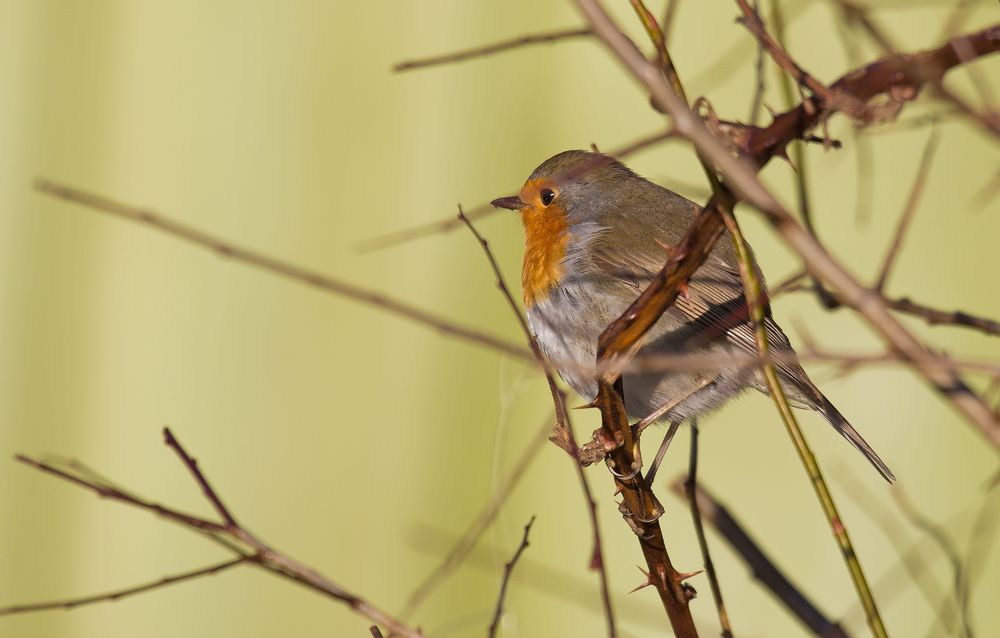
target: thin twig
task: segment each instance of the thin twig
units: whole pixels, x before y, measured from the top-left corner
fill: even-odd
[[[687,478],[684,484],[688,499],[697,539],[716,606],[723,638],[733,638],[733,633],[728,613],[722,595],[717,573],[710,553],[706,537],[697,495],[698,486],[697,481],[699,450],[698,445],[699,433],[696,419],[692,419],[690,426],[691,435],[690,444],[689,469]]]
[[[212,251],[219,256],[236,260],[278,275],[310,285],[327,292],[354,300],[434,329],[441,333],[475,343],[527,361],[533,360],[532,354],[521,347],[371,290],[323,275],[237,245],[153,212],[125,204],[71,187],[44,180],[36,180],[35,187],[38,191],[131,221],[146,225]]]
[[[602,541],[596,509],[597,505],[579,459],[579,454],[572,428],[572,423],[566,408],[565,396],[556,383],[554,369],[542,352],[534,335],[531,331],[510,290],[488,243],[477,230],[459,205],[458,219],[467,226],[480,245],[495,277],[495,283],[515,316],[528,342],[532,353],[544,372],[555,408],[557,427],[550,439],[569,454],[578,477],[587,504],[593,538],[593,545],[590,563],[590,568],[598,572],[603,607],[609,636],[613,638],[617,635],[617,631],[608,583],[607,572],[604,563]]]
[[[840,93],[820,82],[807,72],[791,58],[781,45],[768,34],[760,17],[747,0],[736,0],[737,4],[742,12],[741,22],[748,28],[776,63],[794,78],[796,82],[807,87],[816,95],[823,99],[827,107],[842,111],[849,114],[853,117],[862,117],[864,113],[864,107],[862,102],[852,95],[845,93]]]
[[[96,603],[118,601],[128,597],[204,576],[214,575],[253,559],[248,556],[241,556],[202,568],[163,577],[157,580],[105,593],[61,600],[12,606],[0,608],[0,616],[56,609],[68,610]]]
[[[393,66],[393,71],[399,72],[436,66],[467,60],[530,45],[552,43],[564,40],[593,35],[589,28],[568,28],[526,35],[482,46],[445,54],[401,62]]]
[[[964,638],[972,638],[973,634],[970,626],[968,605],[969,599],[969,593],[966,587],[968,581],[964,571],[964,564],[960,554],[953,541],[948,535],[943,528],[918,511],[910,501],[902,489],[894,489],[891,493],[895,502],[904,516],[917,528],[926,534],[938,547],[947,559],[952,571],[953,593]],[[950,601],[943,601],[942,606],[948,605]]]
[[[505,565],[499,593],[492,620],[489,626],[488,635],[491,638],[495,637],[503,611],[503,607],[509,582],[515,566],[524,551],[530,545],[528,541],[530,530],[536,518],[533,515],[524,528],[523,536],[520,544],[511,559]]]
[[[298,583],[312,590],[344,603],[356,613],[379,625],[388,628],[393,634],[409,638],[422,638],[422,632],[408,626],[363,598],[340,587],[312,568],[269,546],[237,523],[235,517],[229,514],[217,492],[212,488],[194,460],[169,429],[164,428],[164,439],[181,461],[202,490],[206,499],[224,520],[229,520],[232,524],[222,524],[187,515],[172,508],[156,504],[119,489],[109,487],[87,475],[75,475],[42,462],[20,455],[16,459],[37,469],[105,497],[154,513],[219,542],[236,554],[239,561],[259,566],[272,573]],[[144,587],[143,592],[159,587]],[[249,551],[242,549],[240,545],[250,547]]]
[[[795,181],[798,206],[800,215],[807,230],[818,240],[818,234],[814,220],[809,188],[809,168],[807,151],[805,141],[801,140],[792,144],[792,163],[794,168],[793,175]],[[772,4],[772,17],[775,33],[775,38],[781,47],[785,47],[785,32],[786,24],[782,4],[779,0],[775,0]],[[779,84],[785,103],[785,108],[792,108],[795,103],[791,78],[785,73],[779,73]],[[810,275],[818,298],[823,305],[828,309],[835,307],[831,295],[823,285],[821,280],[814,275]]]
[[[472,521],[466,530],[441,560],[437,567],[427,575],[409,596],[403,609],[399,614],[400,618],[408,619],[436,587],[462,564],[475,547],[484,533],[496,518],[501,509],[541,450],[552,429],[553,416],[548,415],[507,475],[500,481],[493,495]]]
[[[893,516],[892,510],[879,501],[865,482],[854,478],[850,472],[833,472],[835,480],[842,483],[846,491],[852,495],[852,500],[882,532],[898,557],[897,569],[900,565],[923,597],[928,609],[935,609],[934,622],[929,629],[933,631],[940,631],[944,635],[953,635],[958,616],[957,605],[941,605],[942,601],[953,602],[931,574],[926,551],[912,551],[918,543],[911,545],[909,549],[905,550],[907,534],[897,517]],[[890,584],[887,579],[890,573],[883,573],[875,582],[874,587],[881,592],[889,593],[905,590],[898,583]]]
[[[751,101],[751,105],[748,120],[749,124],[753,125],[757,125],[763,104],[763,99],[766,87],[765,69],[764,65],[765,57],[765,53],[763,45],[758,41],[757,46],[757,54],[754,68],[755,84],[754,92]],[[759,16],[758,2],[754,1],[751,6],[755,14]],[[776,0],[773,5],[776,11],[779,4],[778,0]]]
[[[963,311],[943,311],[914,301],[906,297],[885,300],[886,306],[893,310],[921,318],[931,325],[948,325],[975,329],[985,334],[994,335],[1000,335],[1000,322],[988,318],[972,315]]]
[[[185,451],[168,428],[163,428],[163,434],[165,443],[178,457],[188,470],[201,489],[204,495],[228,527],[238,527],[236,520],[228,509],[223,503],[217,492],[212,488],[203,472],[199,468],[196,460]]]
[[[846,632],[836,623],[825,616],[818,608],[774,563],[725,507],[702,486],[696,486],[695,493],[699,511],[751,570],[753,577],[765,587],[797,618],[817,636],[825,638],[847,638]],[[681,498],[685,498],[687,493],[687,479],[679,476],[672,484],[673,491]]]
[[[953,326],[973,329],[988,335],[1000,335],[1000,321],[958,310],[951,311],[939,309],[913,300],[908,297],[893,298],[879,297],[887,309],[923,319],[928,324],[934,326]],[[793,288],[788,288],[787,292],[808,291],[812,288]],[[843,304],[841,298],[834,295],[837,304]]]
[[[931,164],[940,137],[938,128],[934,126],[926,143],[915,178],[893,237],[886,253],[874,287],[879,293],[883,292],[891,270],[894,264],[906,233],[917,207]]]

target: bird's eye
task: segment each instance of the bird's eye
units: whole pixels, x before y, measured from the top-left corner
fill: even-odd
[[[540,191],[540,198],[543,205],[546,206],[550,205],[555,198],[556,194],[553,190],[545,188]]]

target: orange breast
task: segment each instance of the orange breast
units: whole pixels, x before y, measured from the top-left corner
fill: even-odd
[[[521,215],[525,233],[525,248],[522,271],[522,285],[524,304],[529,307],[545,298],[562,277],[564,273],[562,264],[568,240],[568,227],[564,210],[556,204],[548,207],[529,206],[522,211]]]

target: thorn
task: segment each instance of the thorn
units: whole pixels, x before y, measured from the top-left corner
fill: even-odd
[[[675,572],[674,577],[675,581],[679,583],[698,575],[704,573],[705,569],[701,569],[696,571],[690,572]]]
[[[680,293],[686,301],[690,302],[691,300],[688,281],[683,281],[678,286]]]
[[[629,595],[654,584],[650,573],[642,568],[641,566],[635,565],[644,576],[644,581],[634,588],[628,592]]]
[[[597,144],[592,142],[590,145],[591,150],[596,153],[600,153],[600,151],[597,145],[595,145]]]
[[[590,409],[598,407],[597,402],[597,397],[595,399],[587,403],[572,407],[571,409],[576,410]]]
[[[654,240],[668,255],[672,255],[673,251],[674,251],[674,247],[666,243],[661,241],[658,239],[654,238]]]

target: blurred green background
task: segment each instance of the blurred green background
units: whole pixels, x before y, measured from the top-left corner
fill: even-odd
[[[116,1],[0,0],[0,498],[0,605],[102,592],[224,559],[217,546],[144,513],[104,501],[10,461],[14,452],[73,456],[146,496],[209,515],[197,489],[161,441],[160,428],[168,423],[200,461],[239,518],[265,539],[391,612],[397,610],[494,491],[550,410],[544,382],[521,363],[374,310],[226,260],[173,239],[33,192],[30,182],[41,176],[149,207],[237,243],[397,297],[514,341],[521,339],[474,241],[464,230],[365,255],[354,248],[363,239],[454,214],[456,201],[469,207],[512,192],[539,162],[565,148],[612,147],[655,130],[663,121],[597,42],[580,39],[407,74],[389,72],[396,61],[582,22],[568,2]],[[596,578],[587,568],[590,536],[577,478],[563,452],[547,444],[470,562],[444,583],[413,619],[433,636],[481,635],[489,621],[503,567],[531,514],[537,515],[530,546],[513,579],[503,629],[506,636],[603,635]],[[757,395],[739,400],[702,424],[702,477],[825,612],[864,636],[864,622],[845,569],[796,456],[767,398]],[[843,379],[829,367],[810,365],[813,377],[896,471],[901,489],[966,552],[997,455],[910,372],[891,367],[864,368]],[[116,603],[0,619],[2,636],[364,636],[368,623],[339,604],[248,567]],[[963,120],[943,124],[941,145],[888,291],[947,308],[1000,317],[996,280],[1000,201],[973,198],[997,171],[997,142]],[[808,175],[820,235],[862,280],[874,277],[912,183],[930,128],[883,128],[865,135],[872,158],[859,169],[852,127],[840,117],[830,129],[847,147],[837,153],[810,146]],[[881,478],[814,414],[801,419],[829,477],[893,636],[943,635],[935,610],[901,568],[900,553],[914,546],[940,591],[951,592],[951,573],[942,552],[900,514]],[[690,94],[707,96],[723,118],[747,118],[756,51],[731,2],[681,2],[670,46]],[[614,604],[625,636],[664,635],[662,611],[650,590],[625,596],[640,581],[638,546],[613,505],[608,472],[599,466],[588,471],[599,505]],[[731,617],[739,636],[798,636],[803,631],[759,586],[730,550],[709,533]],[[786,2],[790,50],[805,67],[829,82],[850,66],[831,2]],[[803,334],[838,352],[878,351],[880,343],[850,311],[823,312],[809,295],[780,298],[774,310],[796,344]],[[938,44],[951,2],[891,3],[873,14],[908,49]],[[642,173],[700,200],[701,173],[689,148],[672,142],[628,160]],[[981,636],[1000,621],[1000,554],[993,548],[972,557],[971,617]],[[907,319],[916,332],[951,353],[998,360],[1000,340],[953,328],[931,328]],[[746,230],[772,283],[797,270],[796,261],[749,210],[741,212]],[[701,568],[686,505],[667,495],[665,528],[678,569]],[[519,279],[520,227],[513,215],[498,214],[480,222],[512,283]],[[718,633],[707,580],[699,575],[694,613],[706,636]],[[795,203],[791,168],[776,161],[764,175],[790,205]],[[683,429],[660,476],[671,480],[686,468],[688,436]],[[1000,20],[996,2],[969,3],[966,30]],[[876,55],[864,38],[847,38],[859,61]],[[997,89],[997,58],[973,65]],[[948,84],[978,102],[965,70]],[[769,64],[767,104],[784,105]],[[576,413],[578,434],[595,427],[595,413]],[[904,118],[941,109],[925,96]],[[625,3],[617,4],[622,23],[641,38]]]

